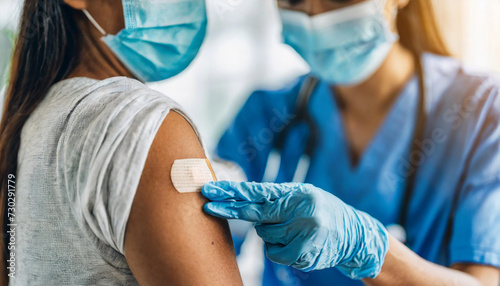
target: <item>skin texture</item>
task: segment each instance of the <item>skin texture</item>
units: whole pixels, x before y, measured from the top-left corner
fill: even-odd
[[[483,265],[467,264],[455,264],[450,269],[430,262],[423,259],[409,249],[392,236],[389,236],[389,247],[381,273],[374,279],[364,279],[363,282],[368,285],[376,286],[381,285],[436,285],[445,286],[450,285],[478,286],[482,285],[495,286],[499,286],[500,276],[500,272],[497,268]]]
[[[200,193],[180,194],[175,190],[170,179],[171,166],[175,160],[189,158],[205,158],[204,152],[195,133],[189,123],[180,115],[171,111],[162,124],[150,149],[134,200],[127,225],[125,237],[125,256],[134,276],[140,285],[166,285],[168,280],[168,285],[242,285],[227,221],[204,214],[202,207],[207,202]],[[87,77],[100,80],[115,76],[134,77],[129,72],[99,38],[102,36],[81,13],[77,13],[77,20],[85,38],[81,64],[68,77]],[[76,10],[86,9],[108,33],[115,34],[125,26],[121,0],[64,0]]]
[[[350,86],[331,86],[342,109],[342,115],[351,148],[352,165],[356,165],[364,151],[371,141],[390,110],[398,95],[416,71],[413,55],[397,41],[393,47],[384,63],[371,77],[361,84]],[[493,267],[467,263],[457,263],[448,268],[424,260],[404,245],[390,236],[390,247],[380,274],[374,279],[366,279],[362,281],[370,285],[485,285],[498,286],[500,282],[500,269]],[[305,0],[293,6],[284,0],[277,2],[280,8],[290,9],[304,12],[312,16],[358,3],[364,0],[357,0],[347,1],[343,4],[330,3],[323,0]],[[387,0],[386,16],[394,32],[396,26],[389,13],[395,5],[400,9],[405,7],[411,0]]]
[[[134,77],[124,66],[100,38],[103,36],[88,20],[83,13],[76,13],[77,23],[82,32],[83,38],[82,45],[83,45],[80,64],[74,69],[68,78],[77,77],[87,77],[100,80],[115,76],[121,76]],[[95,1],[79,0],[65,0],[65,2],[76,10],[87,9],[88,11],[105,31],[110,34],[115,34],[125,27],[123,11],[121,0],[99,0]]]
[[[198,193],[179,194],[173,187],[169,175],[173,161],[180,158],[205,158],[203,151],[190,125],[178,114],[170,113],[155,138],[144,169],[129,219],[125,240],[126,258],[135,277],[143,285],[165,285],[165,280],[170,285],[242,285],[237,266],[231,238],[228,229],[227,222],[203,214],[202,207],[206,200]]]

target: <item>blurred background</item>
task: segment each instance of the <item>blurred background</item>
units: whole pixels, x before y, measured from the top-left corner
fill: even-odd
[[[299,75],[308,72],[308,67],[292,49],[281,43],[281,28],[276,7],[276,0],[206,0],[209,14],[209,32],[199,55],[187,70],[174,78],[149,86],[164,93],[184,106],[199,128],[210,150],[214,148],[218,140],[251,92],[257,89],[268,89],[279,88],[295,79]],[[441,29],[449,47],[455,56],[467,63],[485,71],[500,71],[500,0],[433,0]],[[0,90],[5,89],[11,53],[19,14],[24,1],[20,0],[0,0]],[[246,246],[242,248],[238,263],[248,285],[259,285],[254,281],[259,281],[263,258],[256,256],[255,249],[259,249],[260,239],[254,234]],[[3,103],[3,95],[0,91],[0,109]],[[236,227],[232,225],[233,232]]]
[[[308,71],[307,66],[291,49],[281,43],[281,28],[274,0],[207,0],[210,25],[208,34],[199,56],[186,71],[172,79],[150,85],[155,89],[162,91],[182,104],[200,128],[209,148],[213,148],[230,121],[253,90],[264,88],[279,88],[292,80],[297,76]],[[456,56],[468,63],[484,70],[500,72],[500,13],[500,0],[434,0],[441,28],[449,46]],[[0,0],[0,89],[5,86],[11,50],[19,14],[23,1],[19,0]]]

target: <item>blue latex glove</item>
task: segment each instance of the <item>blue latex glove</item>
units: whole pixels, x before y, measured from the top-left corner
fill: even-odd
[[[205,204],[204,211],[212,215],[228,219],[238,219],[254,222],[258,235],[265,241],[267,257],[272,261],[306,271],[335,267],[352,279],[375,278],[380,271],[389,246],[387,232],[381,223],[367,214],[346,204],[333,195],[309,184],[292,183],[282,184],[260,183],[241,183],[222,181],[205,184],[202,189],[202,194],[211,201]]]

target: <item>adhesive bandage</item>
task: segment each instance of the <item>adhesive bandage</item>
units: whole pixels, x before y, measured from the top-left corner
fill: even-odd
[[[171,173],[171,179],[174,186],[177,191],[181,193],[186,193],[201,192],[201,187],[207,183],[213,181],[217,181],[216,177],[209,160],[207,159],[181,159],[179,160],[175,160],[172,166]]]

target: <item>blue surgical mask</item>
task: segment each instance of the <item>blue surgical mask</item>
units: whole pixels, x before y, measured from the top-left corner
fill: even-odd
[[[283,32],[284,42],[292,47],[309,65],[313,74],[333,85],[353,85],[363,82],[376,72],[385,60],[394,42],[398,40],[398,35],[392,32],[384,12],[385,0],[369,0],[364,2],[311,17],[302,12],[280,9],[280,13],[283,25]],[[398,11],[393,11],[394,16]]]
[[[85,9],[84,12],[97,29],[104,35],[102,39],[119,59],[136,77],[145,82],[153,82],[167,79],[178,74],[188,67],[198,53],[206,34],[207,24],[207,18],[205,0],[122,0],[125,19],[125,28],[115,35],[108,35],[90,15]]]

